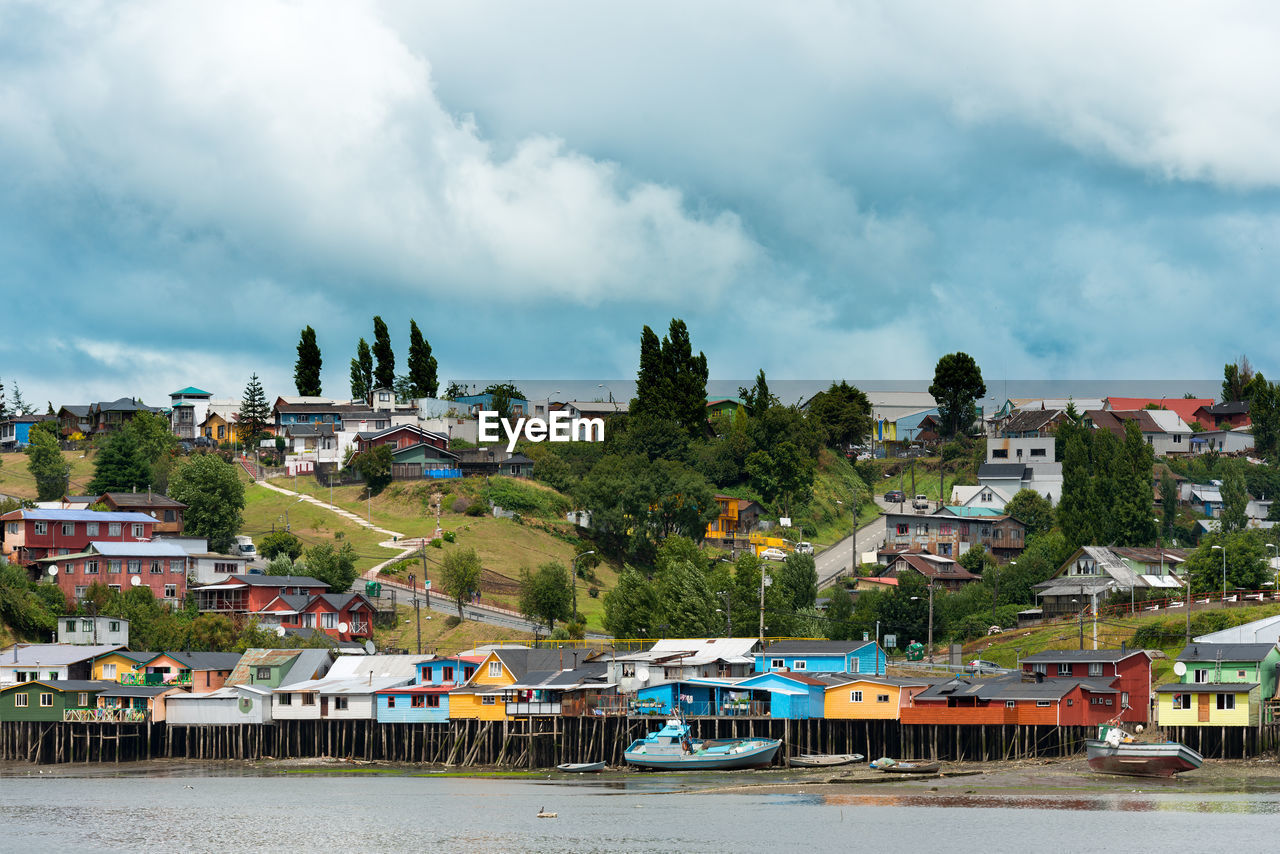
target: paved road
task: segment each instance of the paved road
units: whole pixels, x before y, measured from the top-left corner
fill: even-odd
[[[846,537],[815,556],[815,561],[819,590],[828,585],[840,575],[850,570],[852,538]],[[886,518],[882,515],[858,529],[857,546],[859,553],[864,553],[878,549],[884,543],[886,536]],[[875,499],[882,512],[889,510],[898,510],[899,505],[885,503],[879,495]]]

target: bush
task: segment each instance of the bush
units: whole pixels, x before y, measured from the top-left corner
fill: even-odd
[[[456,532],[452,531],[446,531],[443,535],[443,541],[450,543],[456,543]]]
[[[433,538],[430,542],[431,546],[438,549],[443,549],[443,540],[440,538]]]
[[[517,479],[502,477],[492,477],[484,490],[484,497],[491,503],[521,515],[552,517],[559,518],[570,509],[567,501],[561,496]]]
[[[594,599],[599,597],[600,591],[598,587],[594,586],[590,586],[587,591],[590,598]]]
[[[470,503],[466,508],[465,515],[472,517],[483,517],[487,515],[486,507],[479,503]]]
[[[452,629],[457,627],[463,621],[455,615],[451,615],[446,618],[444,624],[447,629]]]
[[[472,505],[471,501],[464,497],[459,497],[452,503],[452,512],[459,514],[464,514],[469,510]]]

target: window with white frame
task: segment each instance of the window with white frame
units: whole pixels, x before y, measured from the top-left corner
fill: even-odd
[[[1103,674],[1103,664],[1100,662],[1091,662],[1088,667],[1088,675],[1091,677],[1101,677]]]
[[[486,696],[481,696],[481,705],[496,705],[496,698],[491,695]]]
[[[163,562],[159,560],[152,560],[150,564],[150,574],[163,574]]]
[[[1216,695],[1217,710],[1235,710],[1235,694],[1225,693],[1220,693]]]
[[[95,560],[87,560],[84,564],[84,574],[98,574],[99,571],[98,566],[98,562]]]
[[[1210,671],[1207,669],[1196,669],[1193,674],[1193,683],[1201,684],[1209,682],[1209,675]]]
[[[1172,708],[1175,710],[1188,710],[1192,708],[1192,695],[1188,694],[1174,693],[1172,699]]]
[[[488,676],[492,678],[495,677],[501,677],[502,673],[502,664],[498,661],[490,661],[488,667]]]
[[[114,537],[118,537],[121,535],[122,527],[122,523],[112,522],[108,524],[108,536]]]
[[[863,702],[863,692],[860,690],[856,690],[851,692],[850,701],[854,703],[859,703]]]
[[[322,628],[328,629],[332,629],[336,627],[336,617],[337,615],[331,612],[322,613]]]
[[[103,665],[103,678],[106,680],[115,680],[117,673],[117,665],[113,663],[107,663]]]
[[[77,707],[83,708],[88,706],[88,692],[79,692],[77,695]]]
[[[348,710],[349,706],[347,697],[341,696],[333,697],[333,708],[336,710]]]
[[[53,693],[41,693],[39,703],[40,707],[53,707]]]
[[[1040,708],[1046,708],[1052,705],[1051,701],[1047,700],[1040,700],[1035,704]]]
[[[1006,708],[1011,709],[1016,708],[1016,701],[1012,700],[1006,700]]]
[[[807,662],[804,660],[798,660],[800,659],[794,661],[793,665],[793,669],[797,671],[807,670]]]
[[[164,587],[164,598],[173,599],[177,598],[177,584],[166,584]]]
[[[91,537],[99,535],[99,526],[97,522],[86,523],[86,534]]]
[[[75,522],[63,522],[61,525],[61,532],[63,536],[74,536],[75,532]]]
[[[144,525],[140,523],[134,523],[132,526],[132,534],[134,538],[141,539],[144,535]]]
[[[107,564],[108,574],[119,574],[122,570],[122,561],[118,560],[108,560]]]
[[[139,559],[130,559],[128,562],[128,574],[140,574],[142,569],[142,561]]]
[[[1057,667],[1057,676],[1068,676],[1072,675],[1072,665],[1069,663],[1059,663]]]
[[[47,533],[47,523],[42,521],[37,521],[33,523],[33,535],[42,536]]]
[[[118,632],[120,629],[120,625],[119,621],[110,621],[108,624],[108,628],[109,632]]]
[[[14,697],[16,707],[28,707],[28,695],[23,693],[17,693]]]

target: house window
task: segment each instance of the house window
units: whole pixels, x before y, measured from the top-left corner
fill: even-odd
[[[75,595],[78,600],[84,597],[87,591],[87,586],[75,586]]]
[[[158,560],[152,560],[150,566],[150,574],[163,574],[163,562]]]
[[[52,707],[53,703],[53,697],[52,693],[46,693],[42,692],[40,695],[40,699],[39,703],[41,707]],[[1221,699],[1219,708],[1221,708]]]
[[[236,571],[237,565],[233,563],[214,563],[214,574],[234,574]]]
[[[411,704],[412,708],[423,708],[425,705],[425,696],[420,694],[416,695],[413,695],[411,699]]]
[[[496,699],[494,696],[482,696],[481,699],[481,705],[495,705]]]
[[[166,584],[164,587],[164,597],[170,599],[177,598],[177,584]]]
[[[939,532],[940,536],[951,536],[953,532],[953,527],[951,523],[941,523]]]
[[[1032,671],[1034,673],[1041,674],[1045,674],[1047,666],[1043,663],[1037,663],[1033,664]]]
[[[1046,708],[1051,706],[1051,701],[1045,700],[1041,700],[1036,703],[1037,707],[1042,708]]]
[[[108,574],[119,574],[122,569],[122,561],[118,560],[108,560],[107,564],[108,566]]]
[[[1234,710],[1235,706],[1235,695],[1221,693],[1216,695],[1217,699],[1217,710]]]
[[[877,694],[876,699],[876,703],[888,703],[890,700],[890,695],[886,694]]]
[[[88,706],[88,692],[80,692],[77,696],[77,706],[82,708]]]
[[[1189,710],[1192,706],[1192,695],[1174,693],[1171,707],[1175,710]]]
[[[115,537],[119,537],[121,534],[122,527],[121,523],[112,522],[114,523],[108,523],[108,536]]]
[[[75,532],[75,522],[63,522],[61,525],[61,533],[65,536],[74,536]]]
[[[1030,452],[1030,457],[1046,457],[1046,448],[1032,448]]]
[[[1016,701],[1012,700],[1006,700],[1006,708],[1011,709],[1016,708]]]
[[[1246,670],[1237,670],[1237,678],[1242,679],[1246,678]]]
[[[278,695],[278,704],[285,706],[292,705],[292,693],[283,693]]]
[[[863,700],[863,692],[859,690],[851,691],[850,701],[854,703],[861,703]]]
[[[164,510],[164,521],[168,523],[175,522],[176,520],[176,512],[173,510]]]
[[[396,699],[395,695],[387,695],[387,708],[392,709],[396,707]]]
[[[1057,676],[1072,676],[1072,665],[1069,663],[1059,663],[1057,667]]]
[[[315,628],[315,614],[313,613],[303,614],[301,618],[303,628]]]
[[[308,706],[315,705],[315,694],[311,693],[303,693],[301,696],[301,705]]]
[[[909,535],[909,523],[898,523],[896,527],[896,533],[899,535]]]
[[[119,621],[110,621],[108,624],[108,632],[118,632],[120,629],[120,625]]]
[[[1103,674],[1103,665],[1099,662],[1094,662],[1088,664],[1088,675],[1091,677],[1101,677]]]
[[[84,570],[85,574],[98,574],[99,571],[98,566],[98,562],[95,560],[89,560],[84,563]]]
[[[142,563],[140,559],[130,559],[128,562],[128,574],[141,574],[141,565]]]
[[[1008,459],[1008,449],[993,449],[992,454],[992,459]]]
[[[929,533],[929,524],[926,522],[921,522],[916,524],[916,535],[921,536],[927,536]]]
[[[452,682],[454,679],[454,668],[451,666],[446,666],[442,668],[442,682]]]
[[[335,628],[336,624],[336,614],[331,612],[327,612],[321,615],[322,624],[322,628],[329,629]]]
[[[15,707],[28,707],[28,694],[19,693],[14,695]]]
[[[938,552],[939,556],[944,556],[949,557],[952,553],[952,543],[938,543]],[[946,572],[951,570],[945,567],[942,571]]]
[[[501,677],[502,673],[502,664],[498,661],[490,661],[488,667],[488,676],[492,678]]]
[[[796,660],[793,664],[793,670],[801,671],[807,669],[807,662],[803,660]]]
[[[99,532],[99,524],[96,522],[90,522],[86,524],[86,534],[91,537],[98,536]]]
[[[770,669],[781,669],[785,668],[786,664],[784,659],[780,658],[774,658],[770,660]]]
[[[441,697],[437,694],[433,694],[426,697],[426,706],[432,708],[439,708],[441,705]]]
[[[463,677],[464,681],[470,679],[473,675],[475,671],[475,667],[468,666],[464,668],[463,673]],[[632,665],[632,675],[634,675],[634,665]]]
[[[121,591],[121,584],[109,584],[107,589],[119,592]]]
[[[1198,684],[1207,683],[1209,680],[1209,669],[1197,669],[1194,671],[1193,682]]]
[[[631,678],[635,676],[635,662],[623,662],[621,665],[621,677],[626,678]]]
[[[860,661],[857,659],[853,659],[850,663],[849,668],[847,672],[852,673],[860,673]]]
[[[1121,702],[1123,707],[1129,707],[1129,693],[1126,691],[1121,693]]]
[[[75,620],[66,620],[66,631],[70,633],[75,632],[76,628],[76,624]]]
[[[42,521],[37,521],[33,523],[33,534],[35,535],[44,536],[47,532],[47,524]]]
[[[140,523],[134,523],[132,526],[132,536],[136,539],[141,539],[144,535],[144,526]]]

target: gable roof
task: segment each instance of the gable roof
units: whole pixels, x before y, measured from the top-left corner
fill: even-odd
[[[154,524],[156,520],[152,517],[141,513],[101,511],[83,509],[39,508],[24,508],[12,511],[0,518],[11,519],[21,519],[34,521],[67,522],[130,523],[147,523]]]
[[[1202,406],[1212,406],[1216,401],[1211,398],[1143,398],[1109,397],[1105,400],[1105,408],[1111,410],[1143,410],[1147,406],[1153,404],[1175,413],[1184,421],[1194,420],[1194,412]]]
[[[895,564],[903,562],[926,578],[935,579],[978,580],[980,576],[973,574],[957,562],[953,560],[932,555],[908,553],[897,556],[886,570],[892,569]]]
[[[51,644],[26,644],[10,646],[0,651],[0,666],[26,666],[53,667],[64,666],[95,658],[107,653],[125,649],[124,645],[78,645],[53,643]]]
[[[1004,479],[1013,478],[1022,479],[1025,475],[1026,465],[1021,463],[982,463],[978,469],[977,475],[979,479],[988,478]]]
[[[1053,409],[1031,410],[1021,410],[1014,413],[999,429],[1003,432],[1024,432],[1043,429],[1054,421],[1064,416],[1063,409]]]
[[[874,641],[793,640],[773,642],[764,652],[756,652],[757,656],[769,657],[790,655],[797,656],[811,655],[816,656],[847,655],[864,647],[876,645]]]
[[[1195,642],[1184,648],[1178,656],[1177,661],[1190,662],[1215,662],[1219,660],[1223,662],[1262,662],[1277,646],[1270,643],[1227,643],[1221,644]]]
[[[193,671],[233,671],[242,657],[240,653],[228,652],[207,652],[201,651],[195,652],[183,651],[181,652],[165,652],[163,655]]]
[[[170,397],[179,396],[197,396],[212,397],[212,393],[192,386],[189,386],[174,392],[170,393]]]
[[[31,687],[37,685],[50,688],[59,692],[100,692],[114,687],[116,683],[100,680],[33,680],[26,682],[18,682],[0,687],[0,692]]]
[[[273,587],[322,587],[328,590],[329,584],[314,578],[305,576],[278,576],[258,574],[237,574],[228,576],[223,580],[214,585],[209,585],[195,589],[215,589],[232,582],[239,582],[250,586]]]
[[[1025,656],[1021,659],[1021,663],[1075,663],[1118,662],[1130,657],[1141,654],[1151,658],[1151,653],[1145,650],[1134,649],[1123,652],[1119,650],[1047,650]]]
[[[118,507],[158,507],[187,508],[185,504],[158,493],[108,492],[98,497],[99,502],[109,500]]]

